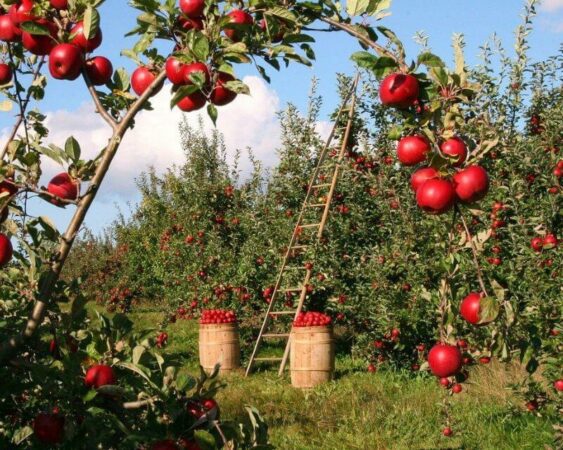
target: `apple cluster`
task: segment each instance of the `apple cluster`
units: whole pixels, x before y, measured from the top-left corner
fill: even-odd
[[[331,317],[325,314],[318,312],[305,312],[298,315],[293,324],[294,327],[308,327],[323,326],[327,326],[331,325],[332,321]]]
[[[65,417],[57,406],[50,412],[42,412],[36,415],[33,424],[33,428],[34,434],[38,441],[44,444],[59,444],[64,440],[65,428]],[[117,377],[112,367],[101,364],[91,366],[87,371],[84,380],[86,387],[93,389],[97,389],[104,386],[117,384]]]
[[[225,310],[218,310],[203,310],[201,315],[200,324],[204,325],[211,324],[221,324],[236,323],[237,319],[236,315],[233,311]]]
[[[185,95],[177,94],[182,96],[176,104],[183,112],[191,112],[203,108],[208,102],[216,106],[223,106],[232,102],[238,94],[229,88],[228,83],[235,81],[235,77],[230,73],[224,71],[212,69],[206,61],[197,61],[187,52],[184,44],[179,42],[173,54],[166,59],[165,68],[167,79],[173,84],[172,91],[176,94],[180,89],[184,89]],[[178,28],[183,32],[191,30],[203,30],[206,26],[206,19],[204,14],[206,5],[204,0],[179,0],[179,6],[181,13],[177,21]],[[256,23],[254,17],[242,9],[233,9],[226,14],[228,21],[223,31],[224,35],[234,43],[240,42]],[[153,66],[139,66],[133,73],[131,79],[131,86],[137,95],[142,95],[155,80],[157,76],[157,71]],[[268,32],[269,26],[266,19],[261,19],[258,25],[263,32]],[[272,42],[280,42],[285,34],[281,31],[271,38]]]
[[[467,158],[468,152],[466,144],[458,135],[443,141],[439,147],[439,152],[433,152],[431,144],[427,137],[421,134],[414,134],[400,139],[397,148],[397,155],[400,162],[406,166],[413,166],[423,163],[429,163],[429,166],[418,169],[411,177],[411,186],[415,193],[418,206],[430,214],[441,214],[450,210],[456,202],[471,203],[481,200],[487,194],[489,187],[489,178],[485,169],[478,165],[471,165],[462,168]],[[382,104],[401,109],[409,108],[418,105],[419,85],[417,78],[409,74],[395,73],[387,76],[382,82],[379,91]],[[439,170],[432,166],[433,161],[448,160],[457,171],[451,179]]]
[[[86,55],[98,48],[102,41],[102,32],[99,28],[95,30],[85,30],[84,21],[69,22],[67,11],[69,7],[68,0],[49,0],[49,8],[43,17],[36,16],[34,12],[40,3],[33,0],[20,0],[11,6],[8,11],[0,16],[0,40],[7,42],[21,42],[23,48],[34,55],[43,56],[48,56],[49,72],[53,78],[64,80],[76,80],[84,69],[93,85],[103,85],[109,82],[113,73],[112,61],[102,56],[93,57],[86,59]],[[0,84],[5,84],[11,80],[12,74],[10,67],[0,66]]]
[[[534,237],[531,241],[531,245],[532,249],[536,252],[540,252],[543,250],[548,250],[557,248],[558,244],[558,240],[555,234],[550,233],[543,237]]]

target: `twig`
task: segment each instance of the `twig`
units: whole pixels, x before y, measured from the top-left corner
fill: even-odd
[[[160,399],[156,396],[149,399],[123,403],[122,407],[127,410],[131,410],[143,408],[143,407],[151,405],[156,402],[160,400]]]
[[[21,105],[20,103],[20,113],[14,125],[5,145],[0,154],[0,161],[3,160],[8,150],[10,144],[14,139],[21,124],[25,119],[25,114],[26,110],[31,98],[31,91],[28,91],[25,99]],[[34,72],[33,77],[34,82],[38,77],[40,75],[40,71],[45,61],[45,56],[42,56]],[[14,79],[16,83],[16,91],[17,89],[17,71],[14,71]],[[10,48],[9,45],[8,43],[8,48]],[[19,98],[19,92],[18,95]]]
[[[93,84],[90,79],[85,68],[82,69],[82,74],[87,87],[96,107],[96,110],[102,117],[110,126],[114,132],[116,131],[118,126],[118,122],[111,116],[103,106]]]
[[[464,228],[467,236],[468,241],[472,250],[473,262],[476,268],[478,280],[482,291],[486,296],[488,296],[483,277],[481,267],[478,260],[478,253],[474,243],[473,238],[469,230],[468,226],[464,217],[462,213],[456,204],[456,210],[458,210]]]
[[[406,64],[398,59],[392,52],[380,45],[374,42],[354,29],[353,27],[348,24],[337,21],[326,17],[323,17],[318,19],[332,26],[340,29],[346,32],[377,52],[378,54],[383,55],[390,58],[396,62],[402,70],[407,70],[408,68]]]

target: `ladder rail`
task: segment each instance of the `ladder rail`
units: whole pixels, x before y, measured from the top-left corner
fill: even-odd
[[[340,164],[344,157],[350,136],[357,98],[356,92],[359,79],[359,73],[355,79],[352,87],[354,94],[351,99],[351,102],[348,113],[348,118],[344,136],[341,145],[338,162],[335,167],[329,192],[326,199],[326,205],[319,226],[317,234],[317,240],[321,239],[328,220],[330,209],[340,172]],[[282,361],[278,373],[281,377],[285,369],[289,356],[291,344],[291,335],[287,341]],[[296,319],[302,309],[306,294],[306,289],[304,294],[300,300],[297,313],[295,317]]]
[[[247,366],[245,376],[248,376],[254,364],[258,360],[257,355],[265,333],[271,320],[270,316],[275,305],[290,256],[299,238],[301,226],[303,222],[306,209],[315,187],[333,140],[340,125],[340,119],[348,108],[348,121],[344,137],[335,171],[337,176],[339,165],[345,152],[350,133],[353,110],[352,106],[356,104],[356,91],[359,79],[359,73],[351,88],[344,99],[335,118],[335,122],[321,152],[310,182],[286,252],[284,256],[267,310],[252,353]],[[295,319],[300,314],[307,294],[307,287],[312,275],[312,271],[307,269],[295,315]],[[326,224],[337,178],[333,173],[333,178],[330,184],[330,190],[325,202],[323,214],[323,219]],[[289,352],[290,338],[289,336],[279,374],[283,373]],[[320,225],[318,236],[322,236],[324,225]],[[352,97],[351,106],[347,105]]]

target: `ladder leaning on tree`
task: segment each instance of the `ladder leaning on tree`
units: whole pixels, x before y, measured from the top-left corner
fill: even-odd
[[[246,370],[247,377],[256,362],[280,362],[279,375],[283,374],[290,352],[290,334],[291,324],[287,324],[287,331],[283,333],[267,333],[273,317],[285,316],[294,319],[301,313],[308,290],[308,285],[312,275],[312,267],[308,265],[291,266],[291,260],[311,247],[312,243],[301,243],[300,241],[307,232],[314,231],[310,238],[320,242],[326,225],[337,182],[341,172],[341,167],[348,148],[354,117],[356,102],[356,92],[359,80],[359,75],[357,75],[350,90],[345,97],[335,119],[333,128],[319,156],[319,160],[311,178],[301,210],[280,268],[279,272],[262,325]],[[283,357],[258,357],[258,353],[262,344],[265,339],[278,339],[287,340]],[[299,294],[297,305],[291,308],[286,305],[283,309],[277,308],[282,294],[291,297],[295,294]],[[286,286],[288,274],[294,274],[298,271],[304,271],[301,284],[297,286]],[[332,141],[340,137],[340,146],[339,151],[331,161],[326,161],[332,148]],[[327,194],[320,197],[322,201],[318,197],[319,189]],[[344,119],[347,123],[342,126]]]

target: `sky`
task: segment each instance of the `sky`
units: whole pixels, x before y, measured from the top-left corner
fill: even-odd
[[[317,59],[312,67],[292,65],[278,73],[271,71],[271,85],[266,84],[250,65],[236,66],[237,74],[251,87],[251,96],[240,96],[231,104],[220,109],[218,129],[224,134],[229,153],[248,147],[267,165],[276,164],[275,150],[279,142],[280,132],[275,113],[290,103],[305,109],[313,76],[319,79],[318,93],[324,98],[323,119],[335,108],[337,99],[334,89],[337,71],[352,74],[355,68],[348,57],[360,48],[353,39],[341,33],[317,33],[315,48]],[[393,0],[391,16],[384,19],[381,24],[395,31],[405,44],[407,55],[414,59],[420,49],[411,37],[421,30],[428,36],[431,49],[448,63],[452,61],[451,40],[452,33],[463,33],[466,41],[466,59],[469,65],[478,64],[479,47],[495,33],[512,55],[515,28],[520,24],[523,2],[519,0]],[[152,165],[160,172],[176,163],[183,162],[179,141],[178,124],[182,119],[182,114],[169,108],[170,91],[168,85],[153,100],[154,111],[140,113],[136,126],[126,137],[86,222],[90,229],[98,233],[115,219],[119,210],[126,213],[138,198],[134,179]],[[107,140],[109,134],[104,122],[93,112],[86,88],[78,82],[50,80],[41,109],[48,116],[47,125],[51,131],[49,141],[61,146],[69,135],[74,135],[80,142],[84,156],[94,156]],[[100,9],[104,41],[95,54],[110,57],[115,67],[125,67],[130,73],[135,67],[134,63],[120,56],[120,50],[133,46],[134,40],[122,37],[135,26],[135,11],[127,5],[127,0],[107,0]],[[563,37],[563,0],[544,0],[538,11],[535,29],[530,38],[530,57],[539,60],[557,53]],[[73,213],[73,206],[63,210],[42,202],[30,204],[33,214],[50,216],[62,230]],[[14,121],[13,113],[0,113],[0,145],[4,145],[10,124]],[[44,168],[43,185],[53,176],[64,169],[48,162]],[[197,123],[198,114],[183,115],[191,123]],[[204,118],[206,130],[213,125]],[[328,124],[320,122],[319,129],[327,128]]]

